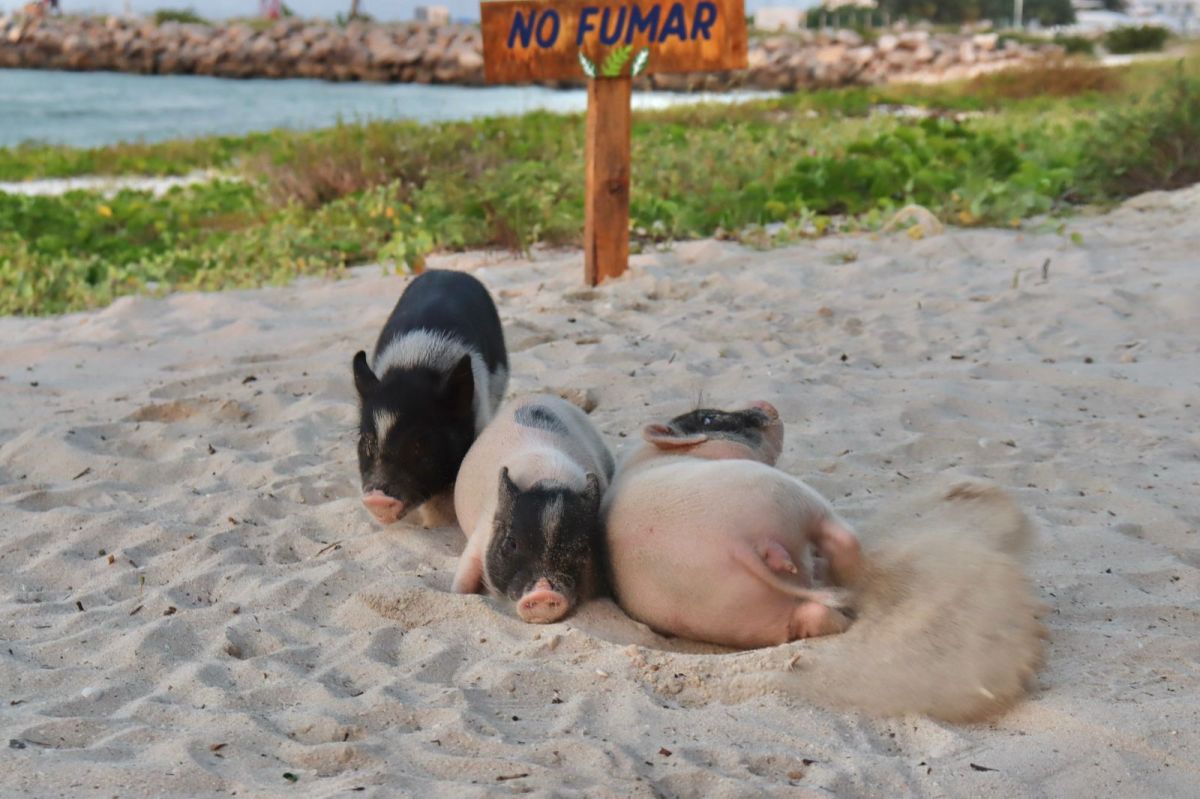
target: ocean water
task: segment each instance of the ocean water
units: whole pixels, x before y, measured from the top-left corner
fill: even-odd
[[[524,113],[535,110],[578,112],[586,108],[585,90],[555,90],[538,87],[469,87],[404,84],[332,83],[302,79],[272,80],[261,79],[235,80],[198,76],[160,76],[0,69],[0,147],[31,141],[90,146],[126,141],[153,141],[218,134],[237,134],[281,128],[303,129],[329,126],[341,120],[406,119],[427,122]],[[708,95],[639,92],[634,95],[634,108],[649,108],[703,101],[731,101],[771,95],[763,92]]]

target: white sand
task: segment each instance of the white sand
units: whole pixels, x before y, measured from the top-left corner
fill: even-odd
[[[1143,197],[1104,217],[1071,222],[1083,243],[1052,233],[958,230],[917,242],[903,235],[831,238],[767,253],[707,240],[636,258],[629,277],[594,291],[581,287],[579,254],[547,254],[528,262],[476,254],[434,263],[474,269],[498,297],[512,355],[513,393],[545,386],[592,389],[599,404],[592,416],[617,449],[650,417],[760,397],[776,402],[790,428],[781,467],[810,481],[855,525],[944,471],[990,478],[1010,488],[1041,529],[1030,571],[1049,612],[1046,662],[1031,697],[990,724],[954,725],[914,716],[881,720],[817,707],[794,695],[703,692],[750,656],[662,652],[655,648],[712,651],[654,637],[599,601],[562,625],[527,627],[497,600],[446,594],[462,539],[457,530],[378,529],[358,505],[350,355],[371,342],[406,280],[364,272],[340,283],[310,281],[285,289],[121,300],[104,311],[45,319],[0,319],[0,744],[0,794],[45,796],[276,795],[472,796],[518,793],[552,796],[1196,796],[1200,766],[1200,189]],[[770,656],[819,654],[828,642],[798,642]]]

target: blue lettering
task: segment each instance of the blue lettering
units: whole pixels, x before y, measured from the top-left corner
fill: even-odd
[[[633,5],[630,10],[628,27],[626,31],[625,40],[626,44],[632,43],[635,35],[640,32],[649,32],[649,41],[654,42],[657,38],[660,13],[660,6],[654,6],[644,17],[639,6]]]
[[[711,39],[710,29],[715,22],[717,17],[717,6],[713,3],[705,0],[698,4],[690,38],[694,40],[701,34],[705,40]]]
[[[512,49],[518,36],[521,38],[521,47],[528,47],[533,33],[536,12],[531,11],[527,20],[524,16],[521,11],[517,11],[514,16],[512,25],[508,39],[508,48]]]
[[[536,38],[538,45],[544,49],[548,49],[554,45],[557,39],[561,26],[561,20],[557,11],[553,10],[547,10],[538,21],[536,31]],[[548,34],[546,31],[546,23],[549,20],[552,24]]]
[[[611,45],[615,44],[619,41],[624,30],[627,8],[621,6],[614,30],[610,30],[609,24],[612,8],[605,8],[603,12],[600,34],[600,40],[603,45]]]
[[[661,43],[671,36],[675,36],[682,41],[687,39],[687,32],[684,9],[682,3],[675,3],[670,9],[666,20],[657,41]]]
[[[587,6],[582,9],[580,17],[576,40],[576,45],[581,46],[587,33],[594,30],[594,25],[590,22],[589,17],[594,16],[599,10],[597,7]],[[607,9],[605,9],[605,18],[607,18]]]

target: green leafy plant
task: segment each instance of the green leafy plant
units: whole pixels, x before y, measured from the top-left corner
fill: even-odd
[[[1181,66],[1174,77],[1161,89],[1145,101],[1129,109],[1116,109],[1105,115],[1083,144],[1091,155],[1081,171],[1092,200],[1128,196],[1150,190],[1180,188],[1200,182],[1200,76],[1186,74]]]
[[[1103,39],[1104,46],[1111,54],[1127,54],[1140,52],[1161,51],[1170,35],[1169,30],[1160,26],[1148,25],[1140,26],[1125,26],[1116,28],[1106,33]]]
[[[617,47],[608,54],[602,63],[600,70],[601,76],[611,78],[620,76],[624,67],[629,61],[632,55],[632,45],[623,45]]]

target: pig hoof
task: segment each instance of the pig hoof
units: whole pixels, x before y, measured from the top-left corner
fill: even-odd
[[[453,526],[457,523],[452,493],[444,493],[430,498],[418,508],[418,515],[421,526],[426,529]]]
[[[564,617],[569,609],[568,603],[565,597],[556,591],[543,589],[539,589],[531,592],[522,597],[517,605],[517,613],[522,620],[528,623],[552,623]]]
[[[803,602],[794,609],[789,626],[789,640],[795,640],[829,635],[843,632],[850,627],[851,620],[839,610],[816,602]]]

